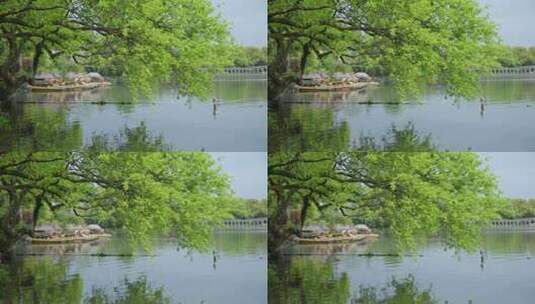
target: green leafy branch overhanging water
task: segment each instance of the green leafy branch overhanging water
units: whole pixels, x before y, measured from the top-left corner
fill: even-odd
[[[2,152],[0,160],[0,252],[3,258],[9,257],[14,244],[25,235],[31,235],[33,228],[41,218],[59,220],[71,223],[87,220],[107,224],[125,231],[134,248],[138,244],[150,250],[151,237],[158,234],[171,234],[176,237],[179,246],[196,249],[207,249],[214,228],[231,215],[233,200],[228,176],[222,173],[211,157],[205,153],[78,153],[74,152],[60,153]]]
[[[366,71],[376,76],[386,76],[394,82],[400,95],[406,97],[419,94],[419,83],[440,82],[447,85],[448,93],[453,95],[472,96],[478,92],[479,79],[489,68],[499,66],[499,60],[508,54],[497,35],[497,26],[491,22],[482,6],[475,0],[450,1],[446,0],[363,1],[359,0],[340,1],[328,0],[270,0],[268,16],[269,29],[270,99],[274,100],[291,82],[296,82],[305,73],[322,69],[332,72],[338,71],[341,66],[347,70]]]
[[[278,248],[293,234],[299,234],[303,226],[322,220],[338,223],[364,223],[376,228],[388,228],[396,240],[398,250],[414,249],[416,233],[441,234],[446,247],[469,250],[476,249],[479,243],[481,228],[489,224],[491,220],[500,217],[499,212],[507,206],[498,189],[496,177],[492,174],[477,154],[468,152],[462,153],[437,153],[433,152],[403,153],[367,151],[363,152],[287,153],[275,153],[270,155],[268,170],[269,174],[269,210],[270,216],[269,237],[271,253],[276,253]],[[297,214],[294,219],[290,214]]]
[[[55,1],[45,0],[29,1],[12,0],[4,1],[0,10],[0,23],[2,30],[0,37],[0,89],[4,100],[39,71],[56,68],[73,69],[77,66],[103,72],[106,76],[122,78],[130,87],[135,94],[150,94],[154,83],[171,82],[178,83],[182,94],[193,95],[202,95],[208,92],[214,73],[231,64],[237,52],[229,33],[229,27],[215,11],[211,2],[207,0],[191,1],[178,0],[168,1],[159,0],[143,1],[125,1],[108,0],[99,2],[80,0]]]

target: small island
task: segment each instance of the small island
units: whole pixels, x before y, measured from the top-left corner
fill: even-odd
[[[356,225],[336,225],[329,227],[318,225],[307,226],[302,229],[299,236],[295,235],[291,238],[292,241],[301,244],[327,244],[346,243],[363,242],[377,238],[378,234],[373,234],[371,229],[367,226],[362,224]]]
[[[344,73],[338,72],[331,75],[326,73],[321,72],[319,73],[304,74],[299,83],[294,86],[300,92],[313,92],[336,91],[359,90],[363,89],[371,85],[379,85],[368,74],[363,72],[351,73]]]
[[[110,86],[111,82],[107,81],[102,75],[96,72],[84,73],[67,72],[64,77],[56,73],[45,73],[39,74],[32,78],[27,87],[32,91],[43,92],[71,91],[76,90],[83,90],[92,89],[100,87]]]
[[[92,242],[104,238],[109,238],[113,235],[106,233],[103,228],[96,224],[91,224],[86,226],[76,225],[68,225],[64,228],[63,228],[56,224],[43,224],[34,228],[32,236],[25,238],[33,244],[55,244],[78,243]]]

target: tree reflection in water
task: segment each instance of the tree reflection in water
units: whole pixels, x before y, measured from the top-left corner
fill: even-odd
[[[83,279],[77,274],[70,274],[68,263],[61,259],[45,259],[19,259],[6,265],[0,265],[0,303],[47,303],[51,304],[74,303],[101,304],[163,304],[172,303],[171,298],[166,295],[163,288],[153,288],[146,277],[142,276],[133,281],[125,279],[120,286],[116,286],[111,290],[100,288],[93,288],[91,294],[84,296],[84,286]]]
[[[270,263],[268,267],[268,302],[273,304],[296,303],[321,304],[346,304],[350,298],[350,281],[346,273],[339,276],[334,274],[332,259],[327,261],[307,259],[288,259],[282,258],[274,262]]]
[[[124,287],[114,289],[114,293],[110,295],[107,290],[101,288],[93,289],[91,296],[84,299],[84,304],[163,304],[172,303],[171,298],[167,297],[163,288],[153,288],[147,280],[147,278],[143,276],[134,281],[130,281],[126,278],[123,283]]]
[[[409,275],[407,278],[399,279],[392,278],[390,282],[384,287],[380,289],[369,286],[360,286],[356,296],[351,299],[351,304],[438,304],[439,300],[434,297],[431,288],[423,290],[419,289],[416,283],[413,275]]]
[[[95,134],[84,144],[83,128],[80,124],[70,122],[67,117],[69,112],[68,105],[56,104],[44,106],[40,105],[23,106],[22,104],[15,104],[6,112],[0,112],[0,150],[13,150],[66,151],[78,150],[101,151],[138,151],[142,152],[155,151],[168,151],[172,149],[171,145],[167,144],[162,135],[153,134],[144,121],[137,126],[130,127],[125,125],[116,135],[102,134]]]
[[[282,258],[270,262],[268,269],[268,299],[271,304],[348,304],[438,304],[439,302],[433,294],[431,288],[422,290],[417,284],[413,275],[400,279],[392,278],[390,282],[382,287],[360,285],[357,289],[352,292],[352,283],[346,272],[336,273],[335,257],[325,258],[296,257],[288,258]]]
[[[418,132],[415,125],[411,122],[401,127],[394,125],[380,138],[362,133],[357,140],[351,141],[351,131],[348,121],[336,121],[335,113],[321,104],[306,106],[285,106],[275,111],[268,112],[269,118],[269,135],[268,148],[270,152],[299,151],[346,151],[350,150],[363,151],[394,151],[417,152],[436,150],[437,148],[433,142],[430,134],[425,135]]]
[[[125,126],[120,130],[118,135],[112,136],[104,134],[93,135],[91,139],[91,143],[85,147],[85,150],[98,152],[109,151],[125,151],[148,152],[159,152],[172,150],[172,146],[166,143],[162,135],[152,135],[146,124],[142,121],[139,126],[131,128]]]

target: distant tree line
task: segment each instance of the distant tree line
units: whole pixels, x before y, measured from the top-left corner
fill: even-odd
[[[237,219],[258,218],[267,217],[267,201],[264,199],[247,199],[235,197],[233,200],[231,214]]]
[[[499,62],[505,67],[513,67],[524,66],[535,65],[535,47],[509,47],[509,56],[502,58]]]
[[[234,62],[234,66],[238,67],[259,66],[265,66],[268,64],[267,53],[267,47],[239,47],[238,54],[240,55],[235,57]]]
[[[505,208],[500,211],[501,216],[506,219],[526,218],[535,217],[535,198],[530,199],[508,199],[509,208]]]

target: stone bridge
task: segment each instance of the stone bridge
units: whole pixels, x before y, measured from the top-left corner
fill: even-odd
[[[267,230],[268,220],[267,218],[253,218],[251,219],[237,219],[225,220],[224,223],[223,229],[228,230]]]
[[[510,230],[527,230],[527,229],[531,230],[531,229],[535,230],[535,218],[524,218],[520,219],[505,219],[495,220],[491,222],[491,229]]]
[[[502,68],[498,68],[490,70],[491,76],[484,77],[484,79],[531,79],[535,80],[535,66],[521,66],[523,67]]]
[[[216,76],[215,79],[217,81],[235,81],[252,80],[256,80],[263,81],[267,80],[268,70],[267,66],[255,66],[251,67],[229,67],[224,69],[224,72]]]

